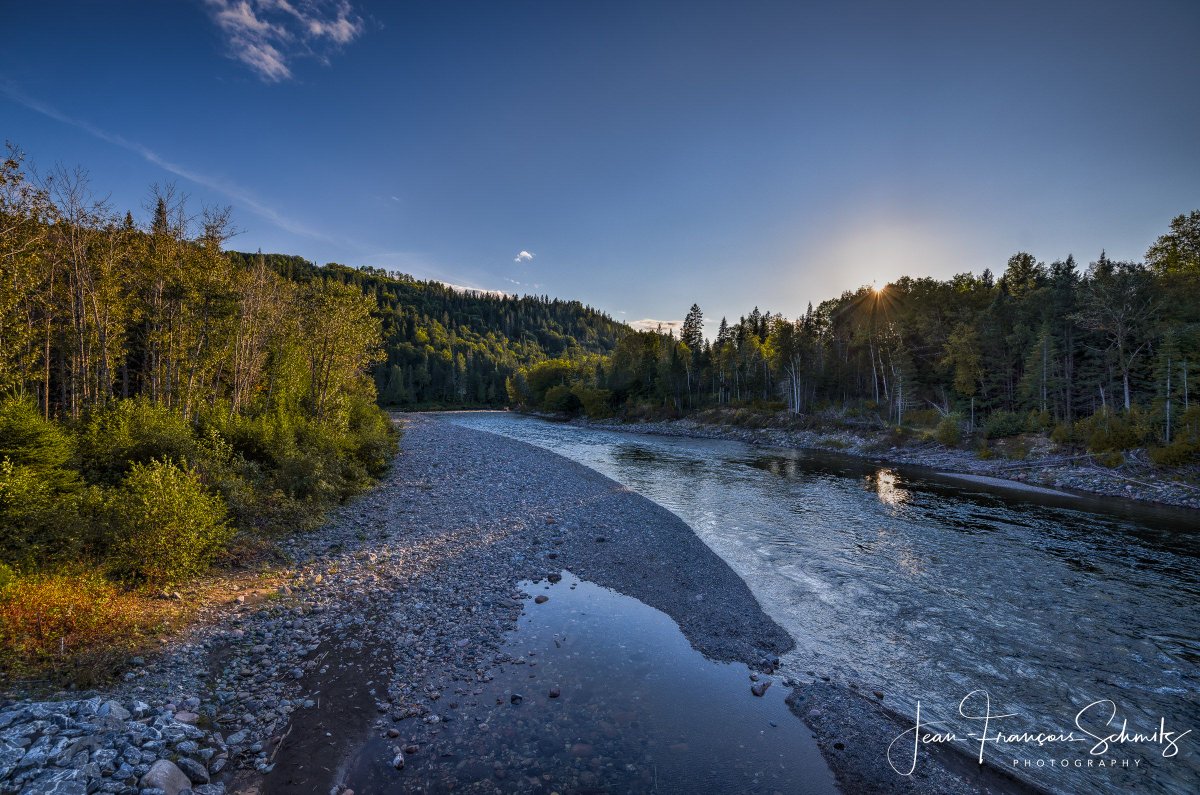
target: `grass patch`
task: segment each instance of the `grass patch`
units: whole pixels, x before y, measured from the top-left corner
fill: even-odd
[[[0,591],[0,676],[5,680],[39,680],[58,685],[68,681],[86,687],[109,678],[134,654],[183,619],[186,608],[179,602],[153,598],[120,588],[97,573],[73,572],[12,578]]]

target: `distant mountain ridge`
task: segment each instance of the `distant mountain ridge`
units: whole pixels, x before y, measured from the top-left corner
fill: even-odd
[[[629,327],[578,301],[536,296],[510,296],[491,291],[469,289],[375,268],[353,268],[335,263],[319,266],[296,255],[261,254],[268,266],[286,278],[299,282],[322,279],[352,284],[375,297],[383,327],[385,360],[376,366],[374,372],[380,404],[397,407],[460,406],[499,406],[508,404],[505,380],[519,369],[547,359],[609,353]],[[229,256],[250,263],[260,254],[229,251]]]

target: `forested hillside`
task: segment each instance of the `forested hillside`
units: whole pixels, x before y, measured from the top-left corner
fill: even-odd
[[[599,415],[632,410],[676,413],[713,406],[775,405],[800,417],[833,417],[850,422],[939,425],[946,440],[977,433],[992,438],[1043,429],[1059,440],[1110,452],[1148,444],[1160,461],[1187,461],[1200,447],[1200,407],[1194,398],[1200,353],[1200,210],[1173,219],[1169,231],[1150,246],[1144,263],[1111,261],[1103,254],[1085,268],[1070,258],[1045,264],[1026,252],[1011,256],[1002,275],[964,273],[947,280],[905,277],[880,288],[863,287],[826,301],[794,318],[757,309],[729,324],[723,317],[715,340],[702,339],[700,307],[692,307],[679,337],[634,332],[622,338],[610,356],[582,362],[551,362],[521,371],[511,384],[514,400],[526,405]]]
[[[627,327],[580,302],[540,297],[519,297],[453,288],[437,281],[420,281],[409,275],[368,268],[355,269],[334,263],[320,267],[299,257],[275,254],[252,254],[232,252],[230,256],[247,268],[260,259],[271,269],[295,281],[330,280],[354,285],[378,302],[376,315],[382,320],[384,359],[373,369],[380,402],[386,406],[496,406],[508,403],[504,382],[520,367],[557,357],[575,358],[588,353],[608,353]]]

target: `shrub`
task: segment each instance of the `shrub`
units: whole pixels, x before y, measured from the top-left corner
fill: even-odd
[[[90,684],[105,677],[147,638],[161,630],[177,608],[167,602],[139,599],[120,590],[95,572],[24,578],[9,576],[0,589],[0,670],[8,676],[69,678],[80,684]]]
[[[1010,437],[1022,433],[1025,429],[1025,418],[1013,412],[1005,411],[996,411],[989,416],[984,426],[984,436],[989,439]]]
[[[56,501],[52,490],[47,482],[38,477],[31,467],[14,465],[6,456],[0,463],[0,560],[7,564],[22,567],[29,566],[40,558],[39,550],[41,538],[47,528],[55,524],[54,519]]]
[[[9,459],[15,467],[20,467],[36,476],[51,492],[56,494],[75,490],[79,485],[79,479],[75,470],[76,456],[75,445],[69,432],[57,423],[46,420],[32,400],[21,398],[9,398],[0,403],[0,460]]]
[[[81,463],[85,478],[90,482],[105,485],[117,485],[134,463],[147,463],[153,460],[193,461],[201,454],[194,429],[181,415],[163,406],[141,398],[113,402],[90,413],[82,422],[78,434]]]
[[[135,464],[108,502],[108,513],[114,540],[112,563],[115,572],[122,576],[156,586],[164,585],[199,573],[204,570],[218,551],[233,535],[226,519],[226,506],[219,496],[205,489],[194,470],[184,469],[172,462],[155,460],[147,464]]]
[[[546,410],[570,413],[578,411],[580,407],[580,401],[570,387],[561,384],[549,388],[545,393],[543,406]]]
[[[1118,451],[1108,451],[1095,454],[1093,457],[1096,463],[1102,466],[1110,468],[1116,468],[1120,466],[1124,463],[1124,457],[1122,453]]]
[[[1152,461],[1159,466],[1170,467],[1184,466],[1195,461],[1200,453],[1200,447],[1185,440],[1178,440],[1170,445],[1158,447],[1154,446],[1148,448],[1148,454]]]
[[[1117,414],[1111,410],[1101,409],[1090,417],[1076,423],[1076,432],[1079,437],[1087,440],[1087,447],[1093,452],[1117,452],[1140,446],[1140,440],[1133,416]]]
[[[956,415],[949,415],[942,419],[937,426],[934,436],[938,442],[948,447],[956,447],[961,441],[961,419]]]
[[[388,414],[372,402],[362,399],[355,399],[351,404],[349,413],[348,428],[351,440],[352,453],[355,459],[360,462],[371,477],[378,478],[386,472],[396,452],[397,446],[397,431]]]
[[[926,409],[911,409],[905,412],[904,416],[904,420],[913,426],[924,427],[934,427],[940,425],[943,416],[938,410],[931,408]]]
[[[1072,424],[1068,422],[1056,424],[1050,435],[1050,439],[1055,443],[1059,445],[1065,445],[1072,444],[1075,440],[1075,434]]]
[[[580,383],[575,385],[572,390],[579,401],[586,416],[592,419],[603,419],[613,416],[611,405],[611,391],[606,389],[589,388]]]

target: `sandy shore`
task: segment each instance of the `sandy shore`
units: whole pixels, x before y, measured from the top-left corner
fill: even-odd
[[[436,747],[440,724],[454,720],[457,705],[511,661],[500,648],[529,598],[516,584],[566,571],[666,612],[695,648],[713,660],[742,662],[781,684],[793,684],[792,709],[809,724],[840,784],[849,792],[955,793],[1020,791],[1003,775],[963,764],[961,758],[930,759],[915,779],[900,778],[886,766],[883,748],[905,725],[875,696],[806,672],[775,671],[777,657],[792,647],[792,639],[763,612],[744,582],[676,516],[598,473],[539,448],[421,415],[406,415],[401,454],[379,487],[344,507],[321,529],[281,544],[289,562],[209,608],[206,620],[154,658],[132,660],[124,683],[105,693],[71,694],[50,702],[12,701],[0,705],[0,792],[131,792],[153,785],[172,795],[189,786],[198,795],[244,792],[341,792],[355,760],[382,747],[399,757]],[[498,776],[455,791],[565,792],[605,788],[604,772],[633,766],[539,768],[537,776],[523,775],[521,760],[533,753],[512,739],[479,737],[492,754],[514,754]],[[392,781],[357,790],[393,792],[453,786],[453,770],[444,781],[417,781],[399,769]],[[626,791],[650,790],[617,778]]]

